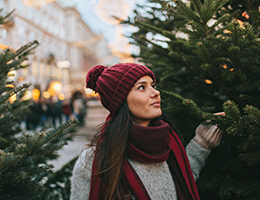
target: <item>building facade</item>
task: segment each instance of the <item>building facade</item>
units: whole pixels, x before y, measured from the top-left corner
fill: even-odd
[[[62,95],[69,98],[74,91],[84,91],[85,76],[90,68],[97,64],[111,65],[118,62],[118,58],[109,51],[108,44],[102,37],[94,33],[82,19],[80,14],[75,7],[68,7],[57,1],[44,5],[36,7],[27,5],[24,0],[0,0],[0,8],[3,8],[2,15],[7,13],[15,9],[14,13],[11,16],[10,22],[0,27],[0,43],[8,46],[12,48],[17,49],[28,42],[37,40],[40,44],[29,58],[29,68],[18,70],[15,76],[15,80],[20,83],[31,83],[32,89],[37,88],[41,93],[46,92],[52,95]]]

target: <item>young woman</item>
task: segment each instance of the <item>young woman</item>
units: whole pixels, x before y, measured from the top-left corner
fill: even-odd
[[[186,147],[186,152],[180,140],[170,124],[163,120],[162,116],[160,92],[156,89],[155,84],[156,80],[153,72],[146,67],[141,65],[129,63],[115,65],[109,68],[101,65],[96,66],[90,70],[87,76],[86,86],[99,93],[103,106],[110,111],[105,123],[92,141],[89,148],[83,151],[75,165],[72,178],[71,200],[81,200],[85,199],[96,200],[121,200],[125,199],[150,200],[198,200],[199,196],[195,181],[197,179],[206,159],[210,153],[211,148],[219,145],[222,134],[220,130],[215,126],[207,126],[199,125],[195,132],[195,136]]]

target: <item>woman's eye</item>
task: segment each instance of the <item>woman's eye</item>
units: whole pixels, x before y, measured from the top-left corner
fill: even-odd
[[[145,89],[145,86],[142,85],[138,87],[138,90],[142,90]]]

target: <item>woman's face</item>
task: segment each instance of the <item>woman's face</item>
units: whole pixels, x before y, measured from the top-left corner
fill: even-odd
[[[137,81],[129,93],[127,97],[127,102],[129,109],[135,120],[139,125],[144,126],[148,126],[149,122],[153,119],[161,116],[162,113],[161,108],[161,102],[160,93],[159,91],[155,89],[155,84],[153,80],[150,76],[144,76]]]

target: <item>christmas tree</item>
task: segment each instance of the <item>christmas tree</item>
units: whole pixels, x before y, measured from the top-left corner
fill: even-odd
[[[199,190],[202,199],[259,199],[260,177],[259,171],[260,163],[260,100],[260,42],[258,38],[260,31],[260,15],[259,10],[260,2],[252,0],[247,1],[209,0],[202,1],[200,0],[180,1],[149,0],[145,6],[141,6],[135,11],[136,15],[123,23],[134,26],[139,29],[129,36],[133,44],[139,47],[140,53],[134,56],[138,58],[155,72],[157,79],[157,86],[161,89],[163,110],[174,122],[183,138],[183,143],[186,144],[194,135],[195,127],[202,122],[217,124],[225,132],[221,145],[213,150],[205,166],[197,183]],[[225,111],[226,116],[214,116],[213,112]]]
[[[241,108],[247,104],[249,104],[259,107],[259,70],[257,67],[259,64],[259,43],[258,39],[260,23],[259,22],[260,15],[258,9],[260,3],[256,1],[251,4],[251,10],[230,10],[225,7],[232,8],[237,1],[232,1],[231,7],[228,1],[205,1],[205,5],[198,1],[190,1],[189,7],[181,1],[170,1],[152,0],[151,6],[142,6],[142,12],[147,12],[142,16],[138,13],[135,18],[129,20],[129,23],[139,28],[139,30],[131,35],[134,44],[140,46],[140,53],[141,61],[150,66],[156,74],[161,85],[165,90],[174,92],[191,99],[195,100],[198,105],[206,111],[221,111],[223,102],[229,99],[235,100]],[[245,8],[247,7],[239,4],[237,7]],[[239,20],[234,17],[240,16]],[[246,1],[247,5],[251,1]]]
[[[64,146],[71,137],[67,129],[77,121],[69,121],[63,124],[59,127],[55,129],[51,128],[45,128],[35,133],[25,131],[21,129],[21,122],[25,120],[25,116],[29,112],[33,101],[24,99],[25,90],[29,87],[29,84],[18,85],[10,78],[14,75],[11,72],[27,67],[23,62],[28,60],[28,56],[33,53],[33,50],[39,45],[37,41],[32,41],[16,50],[9,48],[3,48],[0,53],[0,142],[0,196],[2,200],[57,199],[69,199],[69,178],[71,174],[72,167],[75,161],[73,160],[61,170],[54,173],[53,170],[54,166],[50,162],[58,157],[57,151]],[[1,24],[6,22],[11,13],[6,16],[0,18]]]

